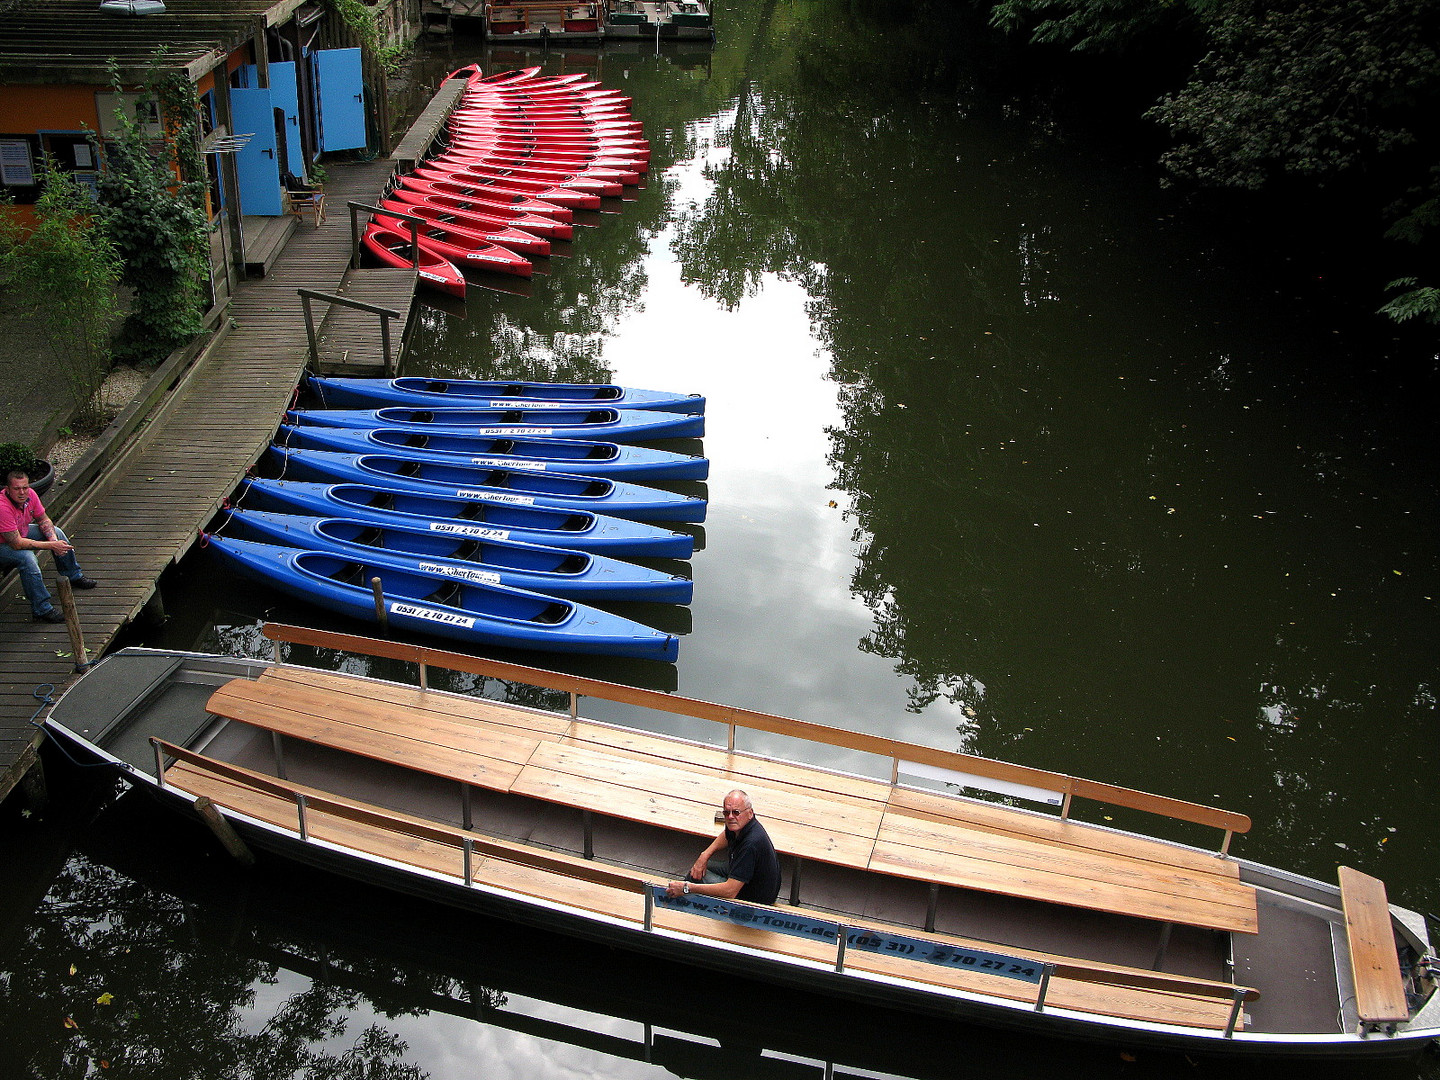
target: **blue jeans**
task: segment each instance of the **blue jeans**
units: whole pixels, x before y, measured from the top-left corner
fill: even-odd
[[[31,605],[33,614],[42,615],[52,610],[52,599],[47,587],[34,550],[16,550],[0,542],[0,575],[14,567],[19,570],[23,590]],[[73,550],[67,554],[53,554],[56,569],[67,578],[73,581],[83,576]],[[31,525],[27,531],[27,538],[43,542],[45,538],[37,525]],[[56,539],[69,542],[64,533],[58,527],[54,530]]]

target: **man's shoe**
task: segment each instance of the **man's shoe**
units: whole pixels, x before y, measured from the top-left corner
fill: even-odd
[[[75,579],[71,579],[71,585],[73,589],[89,590],[97,587],[97,581],[87,576],[82,576]]]
[[[65,620],[64,615],[59,611],[52,607],[46,611],[32,616],[36,620],[54,624],[63,623]]]

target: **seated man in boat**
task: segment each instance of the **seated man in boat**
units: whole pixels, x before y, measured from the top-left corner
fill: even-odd
[[[667,884],[667,894],[672,897],[690,893],[769,905],[775,902],[781,883],[779,859],[768,833],[755,817],[752,802],[745,792],[737,789],[728,793],[723,800],[724,830],[698,857],[685,881],[672,881]],[[728,857],[724,874],[710,868],[711,860],[723,855]]]
[[[93,589],[97,583],[82,573],[72,546],[63,532],[54,525],[34,491],[30,487],[28,474],[23,470],[13,470],[7,474],[4,497],[0,499],[0,575],[12,567],[19,569],[22,588],[31,605],[34,619],[50,623],[64,622],[64,616],[54,606],[37,559],[37,552],[50,551],[58,571],[66,576],[75,589]]]

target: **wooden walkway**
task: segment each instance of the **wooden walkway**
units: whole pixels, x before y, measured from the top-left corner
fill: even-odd
[[[188,371],[132,442],[59,521],[74,543],[84,571],[99,581],[99,588],[76,595],[87,650],[92,658],[100,656],[152,597],[160,574],[189,550],[204,526],[264,449],[289,403],[307,358],[307,339],[298,288],[338,294],[403,311],[392,327],[392,350],[399,350],[416,282],[414,271],[363,271],[347,281],[351,248],[348,200],[373,204],[390,175],[391,163],[381,162],[333,166],[327,185],[328,222],[320,227],[303,220],[264,278],[245,281],[236,290],[229,309],[230,326]],[[41,683],[61,688],[72,675],[75,662],[65,626],[35,622],[14,574],[0,595],[0,799],[4,798],[29,766],[38,734],[29,721],[41,704],[33,693]],[[364,320],[345,318],[322,323],[325,354],[378,354],[379,318],[371,315]],[[47,579],[54,579],[53,564],[41,557]],[[329,305],[317,303],[314,315],[322,320]]]

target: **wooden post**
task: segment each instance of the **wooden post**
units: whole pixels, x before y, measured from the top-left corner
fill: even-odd
[[[371,579],[371,584],[374,595],[376,618],[382,632],[388,632],[388,618],[385,608],[381,578],[376,576]]]
[[[228,822],[218,811],[209,797],[199,796],[194,805],[198,814],[219,840],[229,854],[244,866],[253,866],[255,862],[254,855]]]
[[[69,635],[75,660],[74,672],[84,673],[90,666],[70,580],[62,575],[56,578],[56,591]]]

